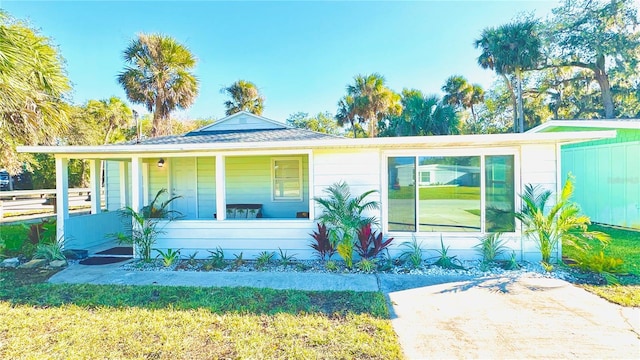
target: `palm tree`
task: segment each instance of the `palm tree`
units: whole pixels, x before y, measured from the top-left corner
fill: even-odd
[[[64,62],[49,39],[0,10],[0,168],[6,168],[12,175],[21,172],[23,162],[19,159],[15,149],[15,145],[36,144],[43,144],[51,141],[65,132],[70,122],[68,114],[69,107],[62,99],[71,88],[64,70]]]
[[[393,118],[391,126],[395,136],[416,136],[443,135],[458,134],[459,119],[454,108],[434,95],[425,96],[421,91],[414,89],[404,89],[402,93],[402,103],[403,109],[401,115]]]
[[[126,127],[130,124],[133,114],[132,110],[119,98],[114,96],[106,100],[89,100],[86,106],[87,112],[96,119],[104,130],[104,135],[103,144],[108,144],[114,130]]]
[[[257,115],[261,115],[264,108],[264,102],[265,100],[254,83],[244,80],[238,80],[228,87],[221,89],[221,92],[227,95],[232,99],[224,102],[227,116],[243,111],[247,111]]]
[[[139,34],[137,39],[133,40],[124,52],[124,58],[127,65],[124,71],[117,76],[118,81],[124,88],[128,98],[131,102],[144,104],[149,112],[153,112],[153,123],[151,137],[166,135],[171,132],[170,119],[170,113],[177,108],[186,109],[193,103],[198,93],[198,81],[191,71],[195,67],[196,59],[186,47],[180,44],[170,37],[159,34]]]
[[[476,48],[480,48],[482,52],[478,58],[478,63],[482,68],[495,70],[497,74],[503,76],[512,94],[514,93],[512,86],[506,75],[514,74],[517,84],[517,96],[512,96],[515,100],[514,112],[517,116],[517,123],[514,117],[514,132],[524,132],[524,116],[522,94],[522,72],[536,67],[542,58],[541,49],[541,42],[537,33],[538,21],[534,20],[523,20],[525,21],[506,24],[496,28],[485,28],[480,37],[475,43]]]
[[[400,96],[385,86],[385,79],[380,75],[375,73],[370,75],[357,75],[354,79],[354,83],[347,86],[347,95],[340,100],[336,118],[340,124],[350,123],[354,130],[354,137],[356,136],[355,123],[366,123],[368,127],[368,137],[376,137],[378,134],[378,122],[391,115],[399,115],[401,111]]]
[[[477,122],[477,117],[475,112],[474,105],[484,102],[484,91],[480,85],[468,83],[467,79],[459,75],[455,75],[448,78],[442,89],[445,93],[445,95],[442,100],[447,104],[465,109],[470,109],[474,122]]]

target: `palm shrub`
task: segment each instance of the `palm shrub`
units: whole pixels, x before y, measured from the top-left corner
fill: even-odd
[[[367,224],[373,224],[377,222],[376,217],[368,217],[364,216],[364,212],[368,210],[379,209],[379,202],[375,201],[365,200],[368,196],[377,192],[376,190],[370,190],[365,192],[358,196],[352,196],[348,185],[344,180],[328,187],[324,192],[327,196],[324,198],[313,198],[321,206],[323,210],[322,214],[318,217],[318,221],[326,225],[330,241],[332,245],[347,264],[348,267],[352,267],[353,251],[358,231]]]
[[[147,262],[151,261],[151,253],[158,236],[165,232],[159,227],[161,219],[171,221],[181,216],[179,212],[167,208],[171,202],[180,197],[176,196],[158,204],[159,199],[161,195],[168,191],[162,188],[156,195],[152,202],[148,205],[137,211],[130,207],[126,207],[123,211],[123,216],[127,222],[131,220],[131,235],[120,233],[115,234],[115,238],[121,243],[130,244],[134,246],[138,255],[143,261]]]
[[[552,193],[548,190],[541,191],[540,186],[525,185],[525,190],[521,197],[523,204],[521,210],[514,215],[524,224],[523,234],[529,238],[533,238],[541,252],[543,266],[548,270],[552,270],[551,261],[552,252],[561,242],[585,252],[590,248],[588,241],[594,239],[598,240],[605,245],[609,240],[608,235],[595,231],[588,231],[589,217],[581,214],[579,206],[570,201],[574,188],[571,176],[566,181],[556,202],[552,207],[549,203]]]

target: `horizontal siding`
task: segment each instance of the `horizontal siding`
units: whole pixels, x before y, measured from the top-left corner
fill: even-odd
[[[215,157],[199,157],[197,160],[197,186],[198,208],[198,217],[201,219],[213,219],[213,216],[216,212],[216,193],[215,170]]]
[[[372,195],[366,200],[369,200],[381,202],[381,172],[383,168],[380,162],[380,152],[376,150],[362,150],[340,149],[338,150],[330,150],[314,151],[314,196],[322,198],[326,196],[324,190],[336,183],[343,181],[349,185],[351,194],[356,196],[370,190],[375,190],[379,192]],[[380,220],[382,211],[370,211],[365,214],[368,216],[374,216]],[[316,217],[322,214],[321,207],[316,205],[315,212]]]
[[[106,171],[105,179],[106,207],[109,211],[113,211],[117,210],[121,208],[120,199],[120,185],[119,162],[113,161],[105,161],[105,173]]]
[[[209,257],[207,250],[213,250],[217,247],[224,249],[226,258],[233,258],[233,255],[242,251],[244,259],[249,259],[263,251],[274,251],[285,250],[290,254],[296,254],[297,259],[310,259],[314,257],[314,253],[309,246],[311,239],[309,235],[313,230],[315,226],[313,222],[306,220],[268,220],[198,221],[176,221],[169,223],[164,227],[165,233],[159,237],[155,247],[163,250],[168,248],[181,249],[182,254],[188,254],[198,251],[198,257]]]
[[[65,220],[65,247],[69,249],[85,249],[102,245],[103,244],[112,242],[113,238],[112,234],[125,232],[124,220],[120,211],[115,211],[111,212],[104,212],[98,214],[75,216]]]

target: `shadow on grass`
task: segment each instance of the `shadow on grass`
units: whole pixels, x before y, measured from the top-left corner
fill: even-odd
[[[378,318],[389,318],[384,296],[379,292],[327,291],[320,292],[308,291],[263,289],[251,288],[214,288],[177,286],[173,287],[149,285],[140,286],[73,284],[55,284],[43,283],[54,273],[46,274],[16,270],[2,270],[0,274],[0,301],[6,301],[14,304],[29,305],[41,307],[54,307],[68,305],[76,305],[82,307],[98,307],[159,309],[170,308],[179,310],[206,309],[214,313],[268,314],[287,313],[291,314],[310,313],[320,313],[335,317],[343,317],[349,314],[368,314]]]

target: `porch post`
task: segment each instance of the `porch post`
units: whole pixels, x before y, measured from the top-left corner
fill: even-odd
[[[69,207],[68,174],[68,158],[56,157],[55,161],[56,169],[56,210],[57,214],[56,235],[56,240],[61,241],[65,240],[65,222],[69,217]]]
[[[143,205],[143,196],[142,198],[143,193],[142,160],[137,156],[132,156],[131,183],[131,208],[135,211],[140,211]]]
[[[128,204],[128,193],[127,195],[128,189],[128,163],[122,160],[119,164],[119,177],[120,199],[120,208],[125,208]]]
[[[91,205],[91,214],[99,214],[101,211],[101,161],[91,160],[89,161],[90,167],[90,183]]]
[[[225,187],[226,189],[225,178],[225,155],[216,155],[215,162],[216,168],[215,178],[216,176],[216,210],[217,216],[216,220],[220,221],[226,219],[226,194]]]

